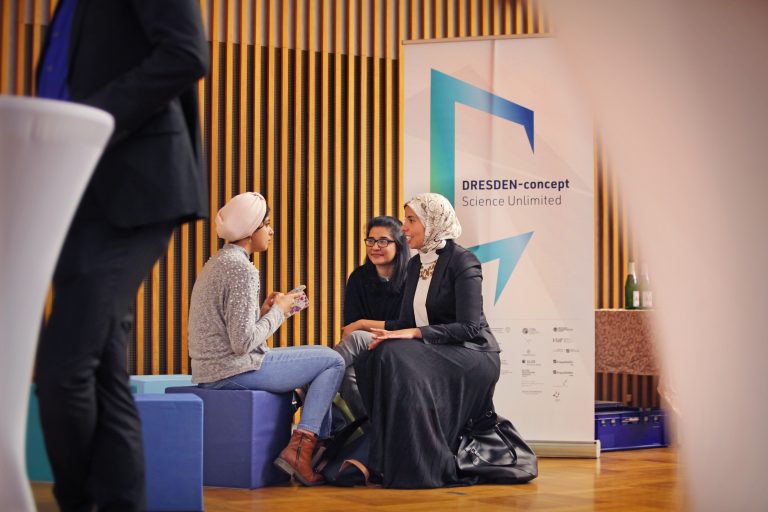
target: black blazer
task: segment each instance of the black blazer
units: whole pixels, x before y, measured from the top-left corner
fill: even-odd
[[[197,81],[209,71],[210,57],[197,0],[78,0],[71,28],[68,83],[71,101],[100,108],[115,116],[115,130],[89,184],[86,194],[97,201],[109,221],[120,228],[177,220],[181,222],[207,216],[207,189],[202,160],[197,107]]]
[[[424,342],[430,344],[460,344],[468,348],[481,351],[499,352],[500,348],[490,329],[483,312],[482,285],[482,272],[480,262],[472,252],[448,240],[444,248],[437,251],[439,256],[432,277],[427,295],[426,308],[430,326],[420,327]],[[409,260],[403,300],[398,320],[385,322],[385,329],[394,330],[416,327],[413,306],[414,296],[419,279],[420,255]]]

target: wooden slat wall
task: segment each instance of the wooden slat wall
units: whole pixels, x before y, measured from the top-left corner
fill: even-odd
[[[619,373],[609,373],[597,372],[595,382],[595,399],[599,400],[621,402],[627,405],[644,408],[660,408],[661,400],[658,390],[659,384],[659,376],[651,375],[639,375]]]
[[[333,344],[340,335],[344,282],[365,254],[361,241],[366,220],[375,214],[401,214],[402,195],[403,69],[401,40],[540,33],[551,30],[547,17],[535,0],[200,0],[211,44],[213,69],[199,85],[205,159],[209,179],[211,216],[231,196],[249,189],[263,192],[271,205],[276,238],[272,249],[256,258],[264,290],[287,289],[305,282],[313,307],[275,335],[273,345]],[[167,254],[151,270],[137,296],[135,341],[129,348],[130,370],[135,373],[188,373],[187,318],[191,288],[205,261],[221,246],[208,220],[179,227],[174,233]],[[596,262],[596,308],[621,307],[621,287],[628,257],[636,253],[624,209],[602,145],[596,141]],[[30,94],[34,87],[32,74],[56,0],[3,1],[0,10],[0,94]]]
[[[606,149],[596,135],[595,140],[595,309],[611,309],[624,307],[623,283],[625,279],[629,261],[639,262],[640,255],[634,240],[628,218],[626,205],[621,196],[618,181],[615,173],[610,172],[610,162]],[[639,273],[639,265],[635,269]]]

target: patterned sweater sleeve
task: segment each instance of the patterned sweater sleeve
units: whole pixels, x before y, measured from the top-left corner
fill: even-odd
[[[243,355],[253,351],[266,352],[268,348],[266,341],[280,326],[285,320],[283,313],[278,306],[272,306],[268,313],[259,319],[259,280],[258,271],[249,263],[233,267],[227,272],[223,307],[228,337],[233,352],[238,355]]]

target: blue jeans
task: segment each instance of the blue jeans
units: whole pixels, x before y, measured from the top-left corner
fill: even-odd
[[[243,389],[260,390],[276,393],[283,393],[291,391],[298,387],[309,385],[303,406],[299,428],[314,433],[321,439],[329,437],[331,424],[331,405],[342,379],[345,369],[344,359],[335,351],[325,346],[298,346],[268,350],[259,369],[232,376],[216,382],[199,385],[208,389],[239,390]]]

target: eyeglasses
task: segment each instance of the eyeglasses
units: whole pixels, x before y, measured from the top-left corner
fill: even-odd
[[[376,245],[380,248],[386,248],[390,244],[396,241],[384,238],[378,239],[370,238],[366,238],[364,241],[367,247],[372,247]]]

